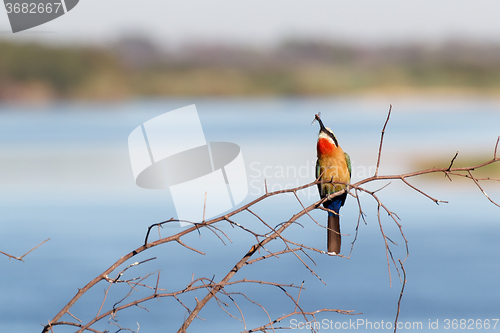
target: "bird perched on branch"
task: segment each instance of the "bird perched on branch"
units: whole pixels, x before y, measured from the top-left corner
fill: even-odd
[[[322,198],[345,189],[346,184],[350,183],[351,173],[351,164],[349,155],[342,150],[333,132],[330,128],[324,126],[318,114],[316,114],[315,119],[320,124],[320,129],[317,144],[317,151],[316,176],[322,183],[318,184],[319,193]],[[339,254],[341,247],[341,240],[339,210],[344,204],[347,196],[347,192],[345,192],[323,203],[324,207],[330,210],[328,214],[327,245],[327,250],[329,255],[335,255]]]

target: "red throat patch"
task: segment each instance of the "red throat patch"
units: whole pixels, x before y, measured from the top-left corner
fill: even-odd
[[[335,144],[329,140],[324,138],[320,138],[317,143],[317,149],[318,155],[328,155],[332,153],[336,148]]]

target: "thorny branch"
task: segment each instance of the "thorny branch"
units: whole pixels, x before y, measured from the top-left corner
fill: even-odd
[[[138,307],[147,310],[142,304],[151,300],[169,297],[176,300],[186,311],[187,316],[177,332],[184,333],[189,326],[211,299],[215,299],[220,308],[230,316],[243,322],[245,332],[265,332],[291,328],[276,325],[281,321],[292,316],[302,316],[306,322],[316,321],[316,314],[324,312],[332,312],[351,315],[355,314],[353,310],[323,309],[310,311],[303,309],[299,302],[304,285],[283,284],[260,280],[241,279],[233,280],[234,276],[240,272],[242,268],[270,258],[278,259],[285,255],[292,254],[307,269],[322,282],[322,280],[309,265],[306,260],[316,265],[310,253],[325,254],[325,251],[310,245],[301,244],[284,236],[282,232],[294,225],[305,227],[296,220],[306,215],[318,226],[326,228],[314,220],[310,214],[311,210],[322,209],[323,202],[346,192],[356,198],[359,211],[356,235],[351,245],[351,252],[357,237],[358,228],[361,220],[367,225],[359,194],[365,192],[377,202],[377,221],[385,245],[389,276],[391,280],[391,262],[395,267],[402,284],[395,323],[396,328],[406,280],[406,274],[403,264],[408,256],[408,243],[404,234],[398,215],[387,207],[377,196],[377,192],[385,188],[389,183],[374,191],[367,190],[363,185],[377,181],[399,180],[411,189],[428,198],[437,204],[447,202],[435,198],[410,183],[409,178],[432,173],[442,173],[451,180],[451,175],[471,179],[488,200],[500,207],[495,201],[488,196],[478,182],[487,180],[500,181],[500,179],[474,177],[472,171],[500,161],[497,155],[500,136],[497,140],[492,159],[474,166],[457,168],[453,166],[459,152],[453,157],[448,167],[427,169],[409,173],[394,175],[378,175],[385,131],[392,111],[391,105],[382,130],[377,160],[375,175],[351,184],[338,183],[331,181],[332,184],[342,184],[346,186],[345,190],[330,195],[307,206],[297,196],[298,192],[321,183],[318,179],[313,182],[295,188],[270,192],[265,179],[265,194],[249,203],[222,216],[199,223],[188,222],[191,226],[173,235],[163,237],[159,231],[165,224],[179,221],[172,219],[151,225],[147,230],[143,245],[126,254],[82,288],[77,293],[43,329],[44,333],[50,331],[56,326],[64,325],[77,327],[79,332],[87,331],[100,332],[91,326],[107,317],[110,323],[118,327],[116,314],[125,308]],[[199,233],[204,227],[219,238],[224,245],[226,240],[232,242],[228,235],[217,226],[218,222],[227,223],[234,228],[250,234],[255,238],[255,242],[221,280],[215,281],[215,276],[210,279],[206,277],[194,278],[182,289],[169,291],[165,288],[160,288],[160,272],[125,280],[121,278],[126,271],[156,258],[149,259],[131,264],[117,273],[115,278],[109,278],[109,275],[135,256],[151,248],[167,243],[174,242],[200,255],[205,253],[183,242],[182,238],[191,233]],[[277,318],[273,319],[264,306],[244,293],[228,291],[228,287],[242,284],[258,284],[277,288],[283,292],[293,305],[293,310]],[[277,224],[268,222],[254,212],[251,208],[260,202],[274,196],[286,194],[293,194],[302,208],[286,221]],[[66,314],[73,316],[69,311],[78,300],[93,287],[103,280],[109,284],[96,316],[85,324],[60,320]],[[385,212],[397,226],[406,248],[406,257],[397,265],[390,246],[397,244],[386,235],[381,212]],[[247,323],[242,310],[236,301],[237,296],[261,308],[266,315],[268,322],[256,328],[247,330]],[[127,283],[130,287],[129,292],[110,309],[102,313],[110,288],[118,283]],[[235,221],[235,216],[245,212],[249,213],[268,231],[264,234]],[[191,307],[179,298],[183,295],[206,289],[206,295],[200,300],[195,296],[196,305]],[[148,296],[131,300],[132,294],[140,289],[152,291]],[[265,246],[271,242],[284,244],[284,250],[272,251]],[[159,240],[150,240],[152,228],[158,228]],[[226,310],[230,303],[236,307],[238,314],[234,315]],[[156,276],[154,283],[149,284],[147,280],[152,276]],[[289,292],[289,288],[298,290],[297,296]],[[267,254],[258,256],[261,250]]]

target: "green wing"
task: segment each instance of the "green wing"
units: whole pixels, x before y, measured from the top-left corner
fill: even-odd
[[[324,187],[322,183],[318,183],[317,185],[319,194],[321,198],[324,198],[326,189]],[[319,160],[317,160],[316,165],[316,179],[318,179],[320,177],[321,173],[321,169],[319,164]]]
[[[351,165],[350,156],[346,153],[344,152],[345,159],[347,164],[350,176],[351,179],[351,177],[352,172]]]

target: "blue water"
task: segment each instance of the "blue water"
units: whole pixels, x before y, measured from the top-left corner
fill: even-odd
[[[0,106],[0,213],[0,251],[20,255],[47,238],[52,239],[25,257],[24,264],[0,255],[0,332],[36,332],[64,306],[80,288],[108,267],[121,256],[140,246],[148,225],[176,216],[169,191],[145,190],[135,186],[129,164],[127,141],[129,133],[143,122],[170,110],[196,103],[207,141],[233,141],[241,147],[250,183],[248,202],[262,193],[265,177],[269,188],[280,189],[312,181],[317,125],[310,125],[315,113],[321,111],[324,122],[335,131],[341,145],[351,154],[354,169],[353,182],[363,177],[363,170],[375,165],[380,133],[390,101],[334,99],[266,99],[262,100],[154,100],[105,105],[63,103],[40,107]],[[446,320],[472,319],[475,325],[489,318],[491,331],[500,313],[499,208],[494,206],[471,184],[437,178],[416,183],[430,194],[450,203],[438,205],[395,182],[379,193],[381,199],[401,217],[410,252],[405,264],[407,279],[399,320],[404,323],[418,324],[414,330],[429,331],[429,322],[436,323],[440,331],[446,331]],[[385,252],[373,200],[366,195],[361,197],[368,224],[362,224],[350,259],[333,258],[314,253],[310,254],[315,264],[302,254],[304,261],[319,275],[326,285],[310,273],[299,260],[290,254],[244,267],[235,277],[299,285],[304,281],[300,302],[305,312],[326,308],[353,310],[361,315],[349,316],[332,313],[317,314],[320,330],[326,332],[341,329],[343,323],[356,321],[356,328],[388,331],[386,323],[394,321],[401,284],[393,265],[390,286]],[[385,138],[381,172],[401,172],[412,168],[411,160],[433,156],[453,156],[458,149],[461,156],[490,156],[500,129],[500,104],[489,100],[439,101],[420,102],[402,100],[395,102]],[[233,240],[225,245],[208,230],[185,237],[184,242],[206,253],[203,257],[176,244],[165,244],[140,254],[129,263],[155,257],[153,261],[127,271],[129,278],[161,270],[160,286],[170,291],[181,289],[194,276],[221,279],[252,245],[254,238],[223,223],[220,228]],[[186,310],[174,299],[163,299],[145,304],[148,309],[132,308],[118,314],[118,324],[145,332],[178,331]],[[226,287],[226,292],[241,292],[264,307],[273,318],[294,310],[294,305],[278,287],[246,284]],[[190,332],[244,331],[244,324],[226,315],[213,300],[199,315],[206,320],[194,320]],[[261,203],[254,210],[275,226],[301,209],[294,196],[281,196]],[[325,232],[306,216],[286,231],[286,236],[302,244],[324,248]],[[83,320],[90,320],[98,311],[107,285],[101,282],[71,309],[71,313]],[[358,215],[356,200],[349,198],[342,212],[343,253],[348,254]],[[247,330],[265,324],[268,316],[258,305],[251,303],[240,294],[232,294],[233,298],[244,313]],[[383,213],[382,221],[386,234],[400,246],[392,246],[394,258],[405,258],[404,242],[393,222]],[[104,307],[106,312],[130,290],[121,284],[112,290]],[[179,296],[186,305],[193,307],[206,293],[200,292]],[[257,221],[246,213],[234,219],[243,225],[258,227]],[[304,204],[315,202],[318,194],[312,189],[299,194]],[[500,201],[499,183],[485,185],[489,195]],[[234,316],[240,313],[229,298],[221,297]],[[119,330],[105,319],[93,328]],[[287,319],[276,325],[289,326],[304,320],[297,315],[295,323]],[[313,212],[313,218],[323,223],[325,212]],[[182,230],[175,228],[163,228],[163,236]],[[276,244],[268,249],[281,250],[284,245]],[[147,296],[148,292],[135,292],[134,297]],[[293,295],[298,293],[293,287],[285,289]],[[55,332],[75,331],[59,327]],[[156,284],[156,275],[146,281]]]

